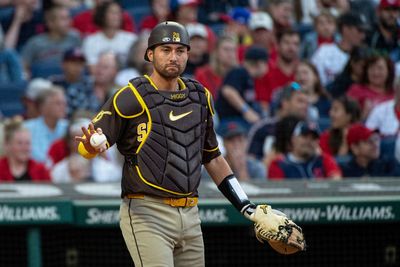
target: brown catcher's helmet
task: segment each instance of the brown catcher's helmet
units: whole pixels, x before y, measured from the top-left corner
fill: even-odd
[[[187,31],[184,26],[176,22],[172,21],[164,21],[166,22],[159,23],[152,31],[148,40],[148,46],[145,53],[144,58],[147,61],[149,61],[147,54],[148,49],[151,49],[158,45],[165,44],[181,44],[187,46],[188,50],[190,50],[190,40],[189,35]]]

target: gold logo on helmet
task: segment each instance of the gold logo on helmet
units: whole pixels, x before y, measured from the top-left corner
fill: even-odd
[[[172,38],[173,42],[180,42],[181,41],[180,38],[180,34],[177,32],[173,32],[173,37]]]

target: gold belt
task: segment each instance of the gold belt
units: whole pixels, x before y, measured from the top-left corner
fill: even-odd
[[[198,197],[194,197],[176,198],[169,198],[155,197],[142,194],[128,194],[126,197],[129,199],[149,199],[156,200],[172,207],[192,207],[197,205],[198,203]]]

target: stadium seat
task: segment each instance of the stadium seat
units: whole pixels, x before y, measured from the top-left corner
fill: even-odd
[[[23,83],[0,83],[0,110],[4,117],[8,117],[19,114],[22,114],[24,110],[21,99],[25,91],[26,83],[22,82]]]
[[[140,26],[140,23],[144,17],[151,14],[151,10],[150,6],[146,5],[148,6],[133,7],[124,9],[131,15],[131,16],[134,20],[134,22],[137,28]]]
[[[381,151],[381,158],[386,159],[390,159],[394,158],[395,154],[395,149],[396,137],[385,137],[381,139],[381,143],[380,147]]]
[[[149,7],[149,1],[147,0],[119,0],[119,2],[124,9],[127,9],[135,7],[135,8],[148,7]]]
[[[53,75],[62,74],[62,70],[60,65],[58,64],[33,64],[31,67],[31,72],[32,78],[48,78],[48,77]]]
[[[325,130],[329,129],[329,128],[331,125],[331,121],[329,117],[323,117],[318,119],[318,125],[321,132],[325,131]]]

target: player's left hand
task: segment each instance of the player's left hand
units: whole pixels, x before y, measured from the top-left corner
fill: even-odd
[[[273,209],[268,205],[258,205],[256,208],[254,213],[249,216],[254,223],[255,231],[257,239],[261,242],[267,241],[275,250],[282,254],[290,254],[305,250],[306,247],[302,229],[298,226],[283,213]]]

